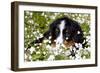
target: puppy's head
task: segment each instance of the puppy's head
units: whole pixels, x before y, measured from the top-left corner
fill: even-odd
[[[62,44],[66,43],[67,46],[69,44],[69,42],[78,43],[82,43],[83,41],[83,33],[81,28],[78,22],[75,21],[67,17],[62,17],[64,18],[60,18],[54,21],[50,26],[50,30],[52,38],[52,42],[55,42],[57,44]]]

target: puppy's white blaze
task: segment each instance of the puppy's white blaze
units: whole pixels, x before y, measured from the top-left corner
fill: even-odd
[[[62,23],[59,25],[60,33],[56,41],[56,44],[62,44],[63,42],[63,30],[65,25],[65,21],[64,20],[60,22]]]

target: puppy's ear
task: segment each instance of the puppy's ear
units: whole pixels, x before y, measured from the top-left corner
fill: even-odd
[[[76,34],[73,36],[73,40],[77,43],[83,43],[84,38],[83,37],[83,33],[81,32],[80,34]]]
[[[43,34],[43,37],[48,39],[49,37],[50,35],[51,37],[51,31],[49,30]]]

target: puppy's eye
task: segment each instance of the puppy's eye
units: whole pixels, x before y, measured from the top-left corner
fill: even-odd
[[[69,30],[64,31],[67,33],[68,31]]]
[[[59,29],[54,30],[57,32],[59,32]]]

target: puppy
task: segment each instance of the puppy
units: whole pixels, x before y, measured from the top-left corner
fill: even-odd
[[[49,27],[48,31],[43,34],[43,37],[36,40],[30,43],[31,44],[27,47],[30,48],[32,44],[37,43],[42,43],[44,39],[49,39],[49,37],[51,37],[50,41],[51,39],[51,45],[52,47],[56,47],[56,45],[61,45],[62,44],[67,48],[71,46],[75,46],[75,43],[82,43],[84,38],[83,37],[83,32],[81,28],[79,23],[67,17],[61,17],[63,18],[59,18],[52,22]]]

